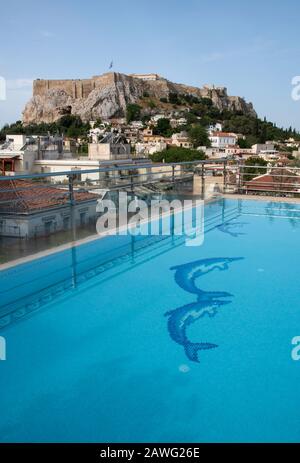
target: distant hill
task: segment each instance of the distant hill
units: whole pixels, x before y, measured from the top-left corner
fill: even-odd
[[[120,118],[125,116],[128,105],[137,104],[141,109],[141,117],[157,113],[167,113],[174,109],[185,110],[192,108],[204,101],[210,100],[213,107],[220,112],[225,111],[233,112],[248,116],[256,117],[256,113],[251,103],[247,103],[244,99],[238,96],[228,96],[226,88],[207,85],[201,88],[174,83],[156,74],[140,75],[136,74],[130,75],[112,72],[82,80],[35,80],[33,84],[33,96],[26,106],[23,112],[23,124],[53,123],[66,114],[70,114],[78,116],[84,121],[101,119],[106,120],[113,118]]]

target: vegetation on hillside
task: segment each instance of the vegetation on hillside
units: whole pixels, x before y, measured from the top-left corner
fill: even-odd
[[[252,156],[245,161],[243,171],[243,181],[247,181],[251,180],[257,176],[265,174],[267,171],[265,167],[267,166],[267,162],[262,158],[258,156]],[[261,167],[258,166],[263,166]]]
[[[140,120],[141,116],[141,108],[139,105],[135,104],[128,104],[126,108],[126,117],[127,123],[129,123],[133,121]]]
[[[9,125],[5,125],[0,132],[0,140],[4,141],[6,134],[11,134],[40,135],[46,135],[49,133],[52,135],[59,134],[63,134],[68,137],[75,138],[82,137],[86,137],[90,127],[89,123],[84,123],[79,116],[69,115],[65,115],[57,121],[52,123],[48,123],[32,124],[24,126],[21,121],[17,121],[17,122]]]
[[[212,100],[208,98],[199,98],[193,95],[185,95],[174,93],[170,93],[169,97],[160,98],[164,110],[173,110],[176,106],[176,111],[187,120],[186,124],[176,128],[172,128],[167,118],[160,119],[154,130],[154,134],[170,137],[173,133],[185,130],[189,133],[190,138],[195,147],[200,146],[209,146],[206,130],[209,125],[222,122],[224,131],[234,132],[240,134],[239,145],[243,148],[249,148],[256,143],[263,143],[268,140],[281,141],[292,138],[300,142],[300,133],[291,127],[287,129],[281,128],[265,119],[258,118],[252,115],[246,115],[241,112],[221,111],[213,105]],[[69,137],[86,137],[90,128],[89,124],[82,121],[79,116],[71,115],[65,115],[56,122],[35,124],[24,126],[21,121],[3,127],[0,131],[0,141],[5,139],[6,134],[24,134],[28,135],[35,134],[39,135],[54,134],[63,134]],[[146,124],[150,121],[149,108],[155,114],[154,107],[159,111],[159,99],[154,103],[146,92],[143,99],[147,102],[146,109],[138,104],[128,104],[126,110],[127,123],[137,120],[141,120]],[[167,103],[168,108],[164,107]]]
[[[170,120],[166,118],[162,118],[158,120],[157,125],[158,126],[154,127],[153,132],[154,135],[160,135],[166,137],[171,137],[171,136],[174,132],[174,131],[171,126],[170,121]]]
[[[188,132],[189,138],[194,147],[196,148],[200,146],[206,146],[207,148],[211,144],[209,139],[207,130],[202,126],[200,125],[194,125],[189,128]]]
[[[254,116],[244,114],[240,112],[224,111],[220,111],[214,106],[212,104],[211,100],[202,98],[200,103],[194,104],[185,115],[188,122],[188,126],[193,125],[199,125],[205,128],[212,124],[219,122],[223,124],[223,130],[225,131],[237,133],[245,136],[244,144],[243,148],[251,148],[252,145],[256,143],[264,143],[268,140],[284,141],[290,137],[300,141],[300,133],[291,127],[287,129],[280,128],[274,123],[267,121],[266,118],[262,119]]]
[[[181,147],[172,147],[150,156],[150,157],[153,162],[164,162],[168,163],[173,162],[185,162],[190,161],[203,160],[207,158],[202,151],[194,150]]]

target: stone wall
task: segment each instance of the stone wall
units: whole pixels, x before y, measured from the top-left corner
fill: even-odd
[[[103,120],[109,120],[113,118],[124,118],[127,106],[134,103],[141,104],[145,115],[157,112],[165,111],[164,105],[159,103],[160,98],[168,98],[171,93],[187,94],[199,97],[206,97],[211,99],[214,106],[221,110],[241,111],[245,114],[256,115],[252,105],[241,98],[228,96],[225,87],[219,88],[207,87],[201,88],[174,83],[161,77],[155,78],[151,75],[142,78],[115,72],[110,72],[102,75],[94,76],[89,79],[47,80],[38,79],[33,82],[33,97],[26,105],[23,112],[23,124],[39,123],[43,122],[52,123],[67,114],[77,115],[84,121],[95,120],[99,118]],[[146,93],[152,98],[158,100],[157,106],[152,110],[145,106],[147,102],[142,98]]]
[[[96,84],[96,77],[91,79],[77,79],[73,80],[69,79],[65,80],[50,80],[38,79],[33,82],[33,96],[39,96],[43,97],[47,94],[48,90],[57,89],[64,90],[68,95],[74,99],[87,98],[91,91],[95,88]]]

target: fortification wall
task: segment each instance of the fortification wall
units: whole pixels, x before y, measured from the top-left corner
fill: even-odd
[[[50,80],[38,79],[33,82],[33,96],[44,96],[48,90],[55,89],[61,89],[63,90],[74,99],[86,98],[89,94],[95,87],[95,79],[86,79],[64,80]]]

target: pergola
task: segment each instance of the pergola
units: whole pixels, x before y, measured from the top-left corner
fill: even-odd
[[[9,171],[10,172],[14,172],[15,170],[15,162],[18,158],[19,160],[19,155],[5,154],[0,154],[0,164],[1,174],[5,176],[5,172]],[[10,166],[10,169],[7,169],[8,166]]]

